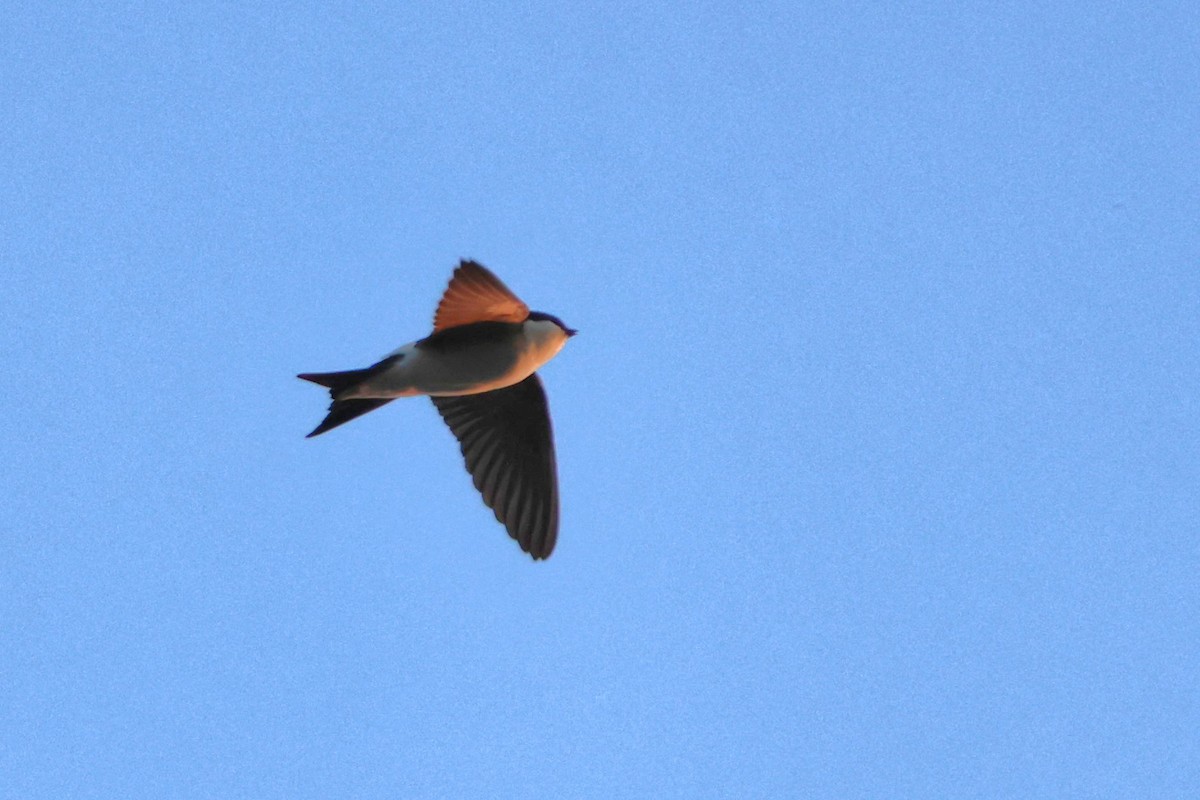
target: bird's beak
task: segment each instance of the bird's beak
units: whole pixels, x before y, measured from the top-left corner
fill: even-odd
[[[575,336],[579,331],[575,329],[566,329],[565,331],[568,338]]]

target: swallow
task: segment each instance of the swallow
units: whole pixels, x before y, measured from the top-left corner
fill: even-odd
[[[489,270],[474,261],[462,260],[456,269],[437,307],[431,335],[398,348],[370,367],[348,371],[300,374],[296,377],[327,388],[333,400],[326,417],[306,438],[315,437],[401,397],[428,395],[460,445],[465,465],[483,499],[512,538],[535,560],[548,558],[557,543],[559,504],[554,442],[546,395],[536,371],[560,352],[566,341],[577,333],[554,315],[533,311]]]

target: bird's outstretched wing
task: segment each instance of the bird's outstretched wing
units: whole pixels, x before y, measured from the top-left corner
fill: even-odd
[[[536,559],[548,558],[555,546],[559,519],[558,493],[554,444],[546,397],[539,377],[535,373],[521,382],[505,388],[479,394],[430,398],[460,444],[467,468],[484,500],[522,549]]]
[[[434,320],[434,332],[473,323],[495,321],[499,322],[522,323],[529,315],[529,308],[490,271],[474,261],[463,260],[454,272],[452,278],[439,303]]]

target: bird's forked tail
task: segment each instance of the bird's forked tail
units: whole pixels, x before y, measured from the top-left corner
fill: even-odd
[[[297,375],[298,378],[329,388],[333,400],[326,418],[306,438],[314,437],[390,402],[392,398],[366,398],[339,400],[337,396],[343,391],[360,383],[374,372],[374,368],[324,373],[305,373]]]

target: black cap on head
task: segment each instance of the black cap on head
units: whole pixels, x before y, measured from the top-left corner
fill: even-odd
[[[546,321],[551,321],[564,331],[565,334],[569,337],[576,335],[578,331],[567,326],[563,323],[561,319],[553,315],[547,313],[535,311],[530,311],[528,317],[529,320]]]

